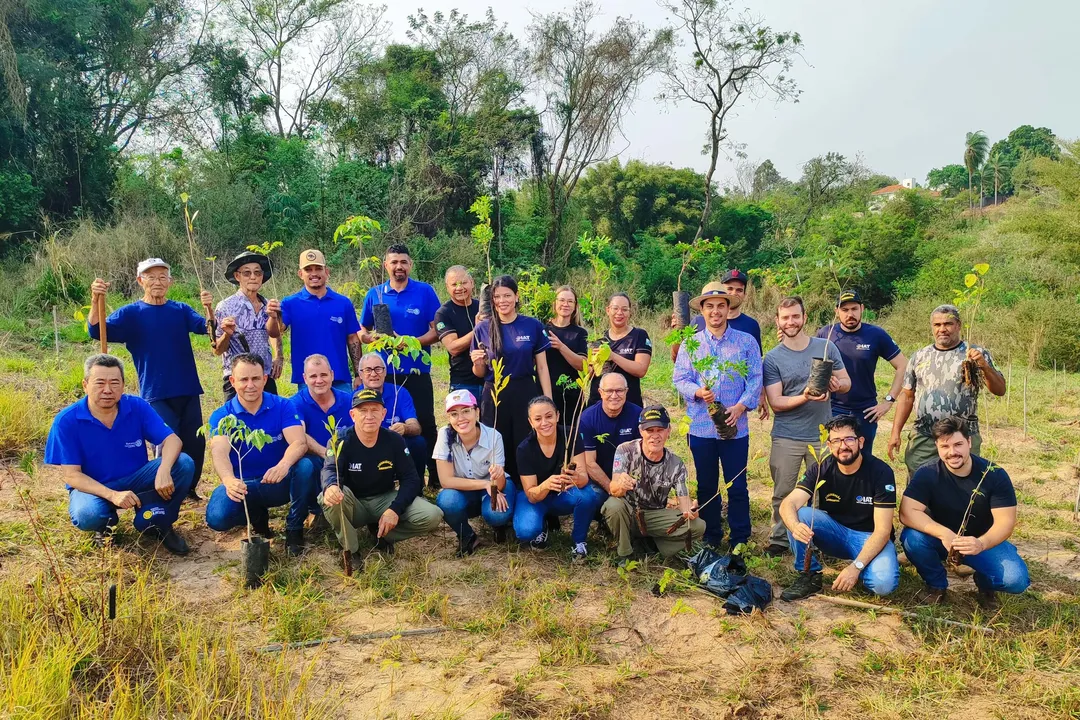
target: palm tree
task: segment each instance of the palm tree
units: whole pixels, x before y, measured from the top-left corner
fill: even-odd
[[[984,163],[989,146],[988,138],[983,131],[967,132],[965,142],[964,161],[969,177],[969,209],[973,208],[973,177],[976,171]]]
[[[998,197],[1000,184],[1004,177],[1007,167],[1004,160],[1001,156],[1000,152],[995,152],[989,156],[986,162],[985,169],[991,174],[994,184],[994,201],[995,207],[998,203]]]

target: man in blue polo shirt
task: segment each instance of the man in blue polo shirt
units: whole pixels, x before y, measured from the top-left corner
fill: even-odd
[[[407,389],[387,382],[387,367],[381,355],[371,351],[361,357],[360,372],[363,383],[360,389],[369,389],[380,393],[386,409],[385,417],[382,421],[382,427],[398,434],[404,439],[418,476],[422,477],[423,469],[429,459],[428,455],[431,451],[422,435],[422,428],[417,416],[414,400]]]
[[[69,512],[73,525],[82,530],[95,533],[95,542],[104,542],[105,532],[118,524],[117,509],[134,508],[136,530],[161,538],[164,547],[173,554],[184,555],[189,551],[187,544],[173,529],[182,502],[192,482],[195,469],[192,459],[181,451],[182,443],[144,399],[124,393],[123,363],[113,355],[98,354],[86,359],[83,386],[86,397],[63,410],[56,416],[48,437],[44,458],[46,464],[60,466],[69,490]],[[163,446],[160,459],[148,460],[147,447],[152,444]]]
[[[435,328],[435,314],[441,307],[439,298],[431,285],[410,278],[412,260],[407,247],[401,243],[388,247],[384,260],[384,267],[389,277],[388,281],[367,291],[360,322],[368,333],[375,329],[374,307],[379,303],[388,306],[394,335],[416,337],[425,349],[438,341],[438,334]],[[434,395],[430,372],[430,359],[420,356],[414,359],[403,355],[391,378],[392,382],[407,389],[415,403],[417,416],[427,448],[433,448],[436,440],[437,428],[434,411]],[[437,471],[433,461],[425,460],[429,468],[429,481],[432,486],[438,486]],[[417,471],[423,480],[423,465]],[[371,334],[364,341],[375,339]]]
[[[831,341],[838,348],[851,379],[851,388],[848,392],[834,394],[831,399],[832,416],[851,415],[860,421],[859,433],[865,438],[864,454],[872,455],[879,420],[891,409],[902,388],[908,360],[888,333],[880,327],[862,321],[864,306],[858,290],[845,290],[839,296],[836,308],[837,323],[820,328],[815,336]],[[877,402],[877,393],[874,376],[879,357],[894,366],[894,377],[889,391],[881,402]]]
[[[616,372],[607,372],[600,377],[599,388],[601,402],[588,407],[581,415],[579,426],[585,452],[586,468],[590,481],[587,486],[597,497],[597,508],[601,507],[608,497],[616,449],[620,444],[640,438],[639,419],[642,408],[627,401],[628,386],[625,376]]]
[[[358,376],[353,384],[349,380],[361,354],[360,327],[351,299],[328,288],[329,273],[323,253],[312,248],[301,252],[298,275],[304,283],[304,289],[279,301],[273,298],[267,302],[268,319],[266,329],[270,338],[280,338],[286,329],[291,329],[291,382],[302,388],[304,360],[312,354],[322,354],[328,358],[336,379],[334,384],[339,390],[349,391],[360,382]]]
[[[137,281],[143,291],[142,299],[119,308],[106,319],[107,340],[125,344],[136,367],[141,395],[176,434],[196,466],[194,480],[187,492],[193,499],[199,499],[196,490],[202,470],[205,453],[205,439],[198,432],[202,425],[201,388],[189,334],[207,334],[207,321],[187,304],[165,299],[172,282],[169,264],[158,258],[151,258],[138,263]],[[87,320],[89,336],[96,341],[100,336],[97,298],[106,295],[110,284],[97,277],[91,287],[93,298]],[[204,306],[213,304],[213,295],[208,291],[203,291],[199,299]]]
[[[307,457],[312,463],[317,477],[321,472],[327,452],[327,447],[331,436],[329,425],[332,417],[336,427],[344,428],[352,424],[350,416],[352,393],[333,388],[334,376],[326,357],[320,354],[309,355],[304,364],[304,374],[305,386],[290,399],[293,409],[303,423],[306,435]]]
[[[245,502],[253,531],[265,537],[273,537],[269,527],[269,508],[289,503],[290,507],[286,520],[286,547],[290,555],[300,555],[304,550],[303,524],[317,494],[313,463],[306,457],[307,445],[303,427],[289,400],[264,392],[266,373],[261,356],[242,354],[234,358],[231,379],[238,395],[211,415],[211,457],[214,467],[222,482],[212,493],[206,512],[207,524],[213,530],[226,531],[246,524]],[[231,414],[249,430],[263,430],[271,440],[261,448],[231,439],[219,433],[220,422]]]

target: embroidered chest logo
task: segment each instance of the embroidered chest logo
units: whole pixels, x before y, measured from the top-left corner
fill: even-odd
[[[630,435],[632,432],[632,428],[622,428],[618,431],[620,436],[625,435]]]
[[[339,324],[343,324],[343,317],[332,316],[328,319],[332,322]]]
[[[825,498],[825,502],[841,502],[841,496],[836,493],[828,493]]]
[[[420,313],[420,308],[411,307],[406,309],[406,313],[408,314],[415,315],[419,315]]]
[[[381,471],[392,470],[393,468],[393,462],[389,460],[383,460],[378,463],[377,469]]]
[[[356,462],[354,463],[350,463],[348,467],[350,471],[358,472],[362,471],[362,462]]]
[[[516,342],[530,342],[531,340],[531,335],[520,335],[516,337]]]
[[[872,496],[868,496],[858,495],[856,498],[856,504],[871,505],[873,504],[873,500]]]
[[[856,350],[859,351],[869,351],[872,349],[871,348],[870,344],[861,344],[861,343],[856,345]]]
[[[125,443],[125,448],[139,448],[143,446],[143,439],[139,438],[132,442]]]

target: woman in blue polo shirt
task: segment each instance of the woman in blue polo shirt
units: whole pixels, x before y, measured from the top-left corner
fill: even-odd
[[[535,318],[518,314],[518,285],[510,275],[501,275],[492,282],[492,306],[495,314],[476,323],[471,354],[474,375],[484,379],[481,419],[483,423],[499,431],[508,447],[516,447],[530,432],[527,409],[528,401],[541,394],[553,397],[546,354],[550,346],[542,324]],[[497,418],[493,395],[494,374],[491,362],[494,358],[502,360],[502,376],[509,380],[500,394]],[[513,477],[517,476],[516,458],[512,452],[507,459],[507,472]]]

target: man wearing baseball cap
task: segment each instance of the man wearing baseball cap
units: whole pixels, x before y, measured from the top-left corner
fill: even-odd
[[[291,327],[291,382],[299,387],[303,386],[304,362],[309,355],[320,354],[328,358],[335,377],[334,387],[348,392],[360,383],[357,372],[355,383],[350,380],[361,356],[360,327],[354,306],[349,298],[330,289],[328,283],[330,272],[322,252],[316,249],[307,249],[300,254],[298,275],[305,285],[301,290],[280,300],[272,299],[267,302],[268,319],[266,329],[270,338],[278,338]]]
[[[834,394],[831,401],[833,416],[853,415],[860,423],[859,432],[865,438],[863,451],[867,455],[872,455],[879,420],[891,409],[902,388],[908,359],[884,328],[861,321],[865,307],[858,290],[843,290],[836,301],[836,323],[820,328],[815,336],[831,341],[838,349],[851,379],[851,388],[847,392]],[[889,391],[881,402],[877,402],[877,393],[874,376],[879,357],[894,366],[894,377]]]
[[[673,556],[686,546],[686,533],[691,535],[691,541],[699,540],[705,532],[705,524],[691,506],[686,467],[679,458],[665,447],[671,432],[669,415],[663,405],[650,405],[642,410],[639,420],[640,439],[622,443],[616,451],[609,497],[602,507],[602,513],[618,544],[617,550],[621,564],[629,561],[634,553],[634,540],[650,537],[665,557]],[[681,517],[689,521],[679,530],[669,535],[666,530]],[[671,488],[675,489],[678,509],[666,507]],[[643,522],[646,532],[644,537],[640,529]]]
[[[223,389],[226,402],[236,395],[229,378],[233,359],[243,353],[254,353],[262,357],[269,371],[265,391],[277,395],[276,379],[281,376],[283,359],[281,338],[269,338],[266,328],[269,317],[266,300],[259,292],[265,282],[271,278],[273,273],[268,256],[246,251],[236,256],[228,265],[225,271],[226,280],[239,288],[237,292],[219,302],[215,310],[218,327],[216,340],[213,345],[214,354],[223,356]]]
[[[341,543],[351,554],[354,569],[362,567],[363,557],[359,552],[359,539],[356,529],[377,522],[376,549],[392,556],[395,542],[434,531],[442,520],[443,512],[421,496],[422,485],[404,441],[400,435],[381,427],[386,411],[381,392],[365,388],[354,394],[350,416],[355,425],[338,430],[339,446],[335,449],[331,443],[322,472],[322,493],[318,498],[327,520]]]
[[[201,388],[189,334],[207,334],[207,320],[188,305],[165,298],[172,281],[169,264],[159,258],[150,258],[137,264],[136,279],[143,292],[141,299],[119,308],[105,320],[108,341],[125,344],[132,356],[139,382],[140,394],[181,440],[184,452],[194,461],[195,474],[187,496],[198,500],[196,491],[205,458],[205,440],[197,431],[202,425]],[[90,338],[97,340],[100,336],[97,298],[105,296],[111,284],[98,277],[91,285],[92,297],[87,323]],[[201,291],[200,300],[204,306],[214,303],[210,291]]]

